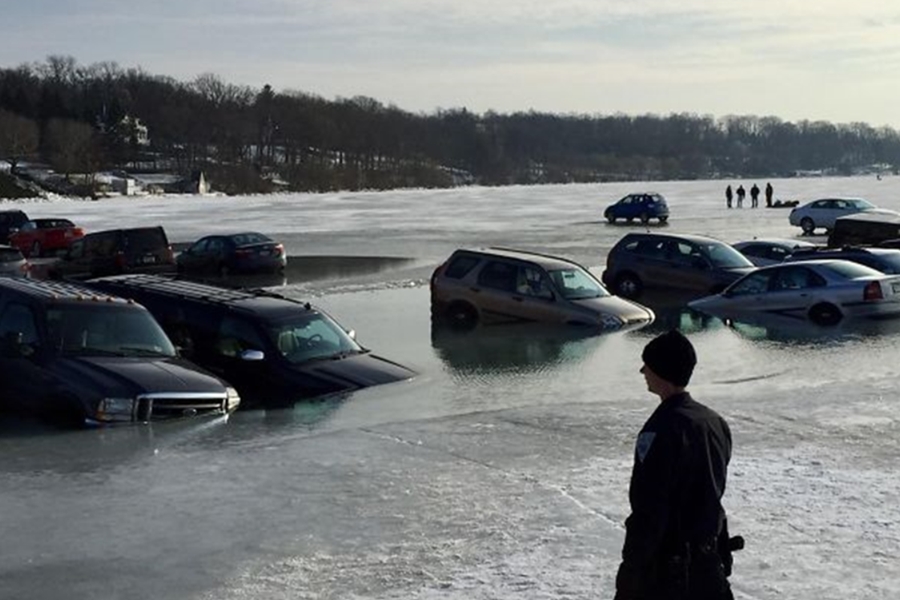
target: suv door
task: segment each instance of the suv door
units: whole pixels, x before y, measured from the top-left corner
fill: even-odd
[[[665,253],[670,267],[667,278],[671,285],[685,289],[707,291],[712,287],[712,279],[711,275],[712,267],[711,263],[698,246],[685,240],[673,240],[665,245]]]
[[[29,305],[15,301],[4,306],[0,315],[0,400],[9,408],[30,413],[39,412],[44,408],[42,394],[53,388],[54,379],[42,365],[41,358],[45,349],[40,336],[37,316]]]
[[[544,271],[531,264],[493,259],[487,261],[479,273],[477,281],[482,291],[479,300],[479,305],[482,312],[500,320],[552,321],[559,320],[555,308],[556,299],[552,284]]]
[[[267,375],[269,364],[276,359],[275,350],[266,340],[264,333],[254,322],[237,315],[224,314],[219,321],[209,349],[208,362],[204,362],[212,372],[229,382],[239,390],[257,390],[262,396],[268,388],[276,384]],[[264,354],[264,360],[249,360],[243,357],[243,352],[253,349]]]

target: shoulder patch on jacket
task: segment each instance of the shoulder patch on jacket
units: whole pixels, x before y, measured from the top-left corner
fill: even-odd
[[[649,432],[642,432],[638,437],[636,445],[636,453],[640,462],[643,462],[652,445],[656,435],[656,432]]]

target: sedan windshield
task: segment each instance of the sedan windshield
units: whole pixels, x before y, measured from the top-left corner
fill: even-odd
[[[752,267],[754,266],[745,256],[727,244],[721,243],[712,243],[703,245],[709,259],[715,267],[728,269],[729,268]]]
[[[610,295],[608,291],[592,276],[588,273],[580,269],[571,269],[548,270],[548,272],[553,282],[563,297],[569,300],[575,300],[605,297]]]
[[[334,358],[365,352],[344,330],[328,317],[320,313],[311,313],[269,324],[268,331],[278,350],[289,362],[296,364],[312,360]]]
[[[173,345],[149,312],[139,307],[105,304],[91,305],[58,305],[47,311],[47,321],[51,343],[63,356],[157,356],[172,357],[176,355]]]

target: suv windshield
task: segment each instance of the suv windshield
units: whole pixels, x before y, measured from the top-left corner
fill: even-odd
[[[609,292],[601,285],[589,274],[580,269],[567,269],[549,270],[548,272],[553,282],[564,298],[570,300],[586,299],[610,296]]]
[[[722,243],[708,243],[702,245],[706,252],[710,260],[715,267],[728,269],[729,268],[754,267],[754,265],[742,254],[729,245]]]
[[[113,306],[105,303],[101,305],[58,305],[47,310],[47,321],[51,344],[64,356],[83,356],[87,355],[102,356],[158,356],[173,357],[177,354],[170,341],[149,312],[134,306]]]
[[[324,315],[312,313],[273,323],[268,326],[268,332],[279,351],[290,363],[296,364],[316,359],[335,358],[350,354],[366,352],[344,330]]]

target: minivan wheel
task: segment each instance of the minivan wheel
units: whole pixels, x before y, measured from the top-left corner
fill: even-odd
[[[609,224],[614,224],[616,220],[616,217],[612,215],[607,215],[606,218]]]
[[[843,315],[837,307],[828,303],[820,303],[813,306],[809,311],[809,317],[810,321],[818,325],[825,326],[833,326],[838,324],[841,320]]]
[[[623,297],[630,298],[637,298],[640,294],[642,290],[642,283],[636,275],[629,273],[622,273],[616,280],[615,289],[617,294]]]
[[[445,314],[447,321],[451,328],[458,330],[468,330],[473,328],[478,322],[478,315],[476,310],[471,306],[462,302],[457,302],[450,305]]]
[[[804,217],[800,222],[801,228],[804,234],[812,235],[815,229],[815,224],[813,220],[809,217]]]

